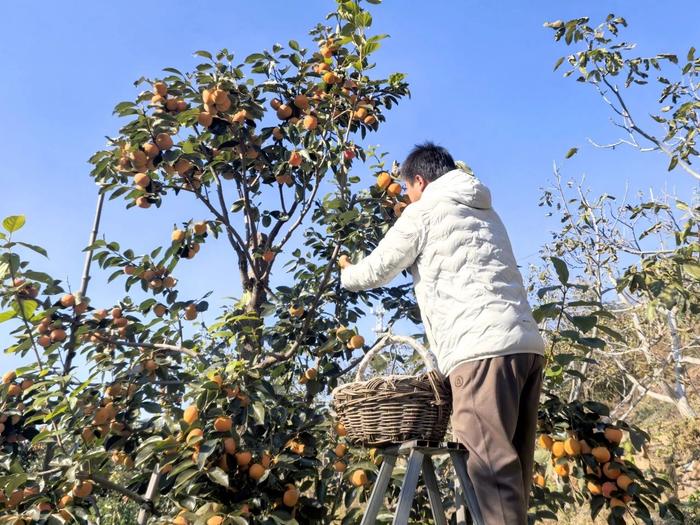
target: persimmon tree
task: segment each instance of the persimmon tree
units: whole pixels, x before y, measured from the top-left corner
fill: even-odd
[[[642,302],[629,312],[619,298],[625,269],[619,267],[620,252],[626,245],[618,222],[631,225],[624,213],[633,214],[634,207],[621,206],[621,210],[607,208],[615,198],[606,194],[596,199],[580,187],[567,191],[558,177],[555,186],[545,191],[542,204],[555,211],[563,227],[543,250],[544,260],[552,263],[538,268],[538,278],[543,282],[536,290],[537,305],[533,314],[543,327],[548,345],[545,379],[545,396],[540,411],[537,463],[533,491],[533,516],[553,518],[557,512],[568,512],[579,506],[589,506],[592,518],[608,507],[608,523],[625,523],[628,518],[654,524],[655,516],[684,518],[667,493],[672,488],[668,480],[651,466],[643,470],[638,467],[634,456],[643,452],[651,437],[647,432],[626,420],[631,410],[619,410],[631,402],[638,388],[643,385],[640,395],[654,393],[651,385],[664,380],[670,352],[648,348],[638,338],[644,321],[629,322],[629,316],[645,312],[646,304]],[[608,213],[621,215],[609,220]],[[625,322],[638,327],[631,331]],[[628,386],[631,377],[638,383]]]
[[[119,494],[142,506],[139,522],[198,523],[285,523],[330,522],[343,517],[369,481],[361,462],[353,462],[319,395],[336,385],[340,375],[355,364],[367,344],[355,327],[370,301],[382,301],[393,312],[406,307],[401,288],[352,295],[339,288],[336,260],[341,248],[351,252],[371,248],[405,204],[381,154],[361,142],[384,123],[389,110],[409,92],[401,74],[375,78],[371,58],[385,35],[368,35],[373,17],[355,1],[340,1],[328,18],[334,26],[317,25],[304,45],[294,40],[236,62],[230,51],[196,53],[203,61],[190,73],[166,67],[164,77],[138,81],[143,90],[134,100],[116,104],[115,113],[127,120],[106,148],[92,156],[92,176],[108,200],[123,199],[130,213],[154,213],[166,199],[188,199],[195,218],[186,215],[172,232],[162,232],[172,241],[141,255],[114,240],[97,238],[88,248],[94,262],[128,293],[112,305],[91,305],[85,287],[77,292],[29,266],[22,250],[43,250],[17,240],[23,217],[8,217],[2,239],[2,320],[17,322],[12,353],[35,356],[35,363],[6,374],[0,395],[2,464],[0,487],[3,512],[17,521],[85,521],[98,519],[96,501],[108,494]],[[177,271],[214,242],[227,242],[233,254],[232,272],[240,283],[218,293],[238,296],[206,324],[201,315],[208,310],[207,296],[183,298],[177,288]],[[360,176],[368,171],[379,176],[371,190],[361,191]],[[367,164],[354,173],[350,170],[358,160]]]

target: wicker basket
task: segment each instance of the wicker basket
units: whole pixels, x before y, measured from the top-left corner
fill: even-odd
[[[354,382],[338,386],[332,392],[332,405],[340,422],[344,424],[347,431],[347,439],[350,443],[376,447],[388,445],[414,439],[442,440],[447,428],[451,411],[451,393],[449,383],[438,371],[433,355],[411,338],[386,333],[364,357],[359,366]],[[426,365],[427,373],[416,376],[396,375],[374,378],[363,382],[362,376],[371,359],[383,348],[391,344],[409,345],[419,353]]]

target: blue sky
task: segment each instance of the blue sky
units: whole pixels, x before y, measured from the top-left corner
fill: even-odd
[[[651,0],[591,2],[452,1],[437,2],[389,1],[373,9],[375,31],[391,35],[376,55],[380,72],[406,72],[413,96],[390,113],[387,124],[365,144],[378,144],[400,161],[415,143],[429,138],[449,148],[455,157],[466,161],[492,190],[495,205],[508,228],[520,265],[536,262],[538,251],[556,225],[537,205],[540,190],[551,178],[553,160],[561,163],[568,148],[578,145],[580,154],[562,164],[565,177],[585,176],[593,191],[622,195],[627,184],[634,190],[664,190],[688,197],[695,183],[681,171],[666,173],[667,158],[627,150],[599,151],[586,144],[588,136],[604,143],[618,137],[608,112],[593,90],[551,71],[555,60],[567,51],[542,26],[543,21],[587,15],[598,21],[611,11],[626,17],[630,25],[624,37],[639,44],[639,53],[674,52],[684,55],[690,45],[700,45],[700,3],[688,0],[675,3],[673,9]],[[21,238],[47,247],[51,260],[38,265],[77,288],[95,202],[95,187],[89,177],[87,159],[118,129],[119,121],[110,114],[116,102],[136,97],[133,81],[142,76],[157,76],[164,66],[187,69],[194,64],[193,50],[229,48],[240,57],[292,38],[304,41],[308,30],[334,7],[330,0],[242,2],[130,1],[106,3],[79,0],[67,3],[5,3],[0,22],[0,54],[3,58],[3,80],[0,84],[0,143],[2,147],[0,216],[25,213],[28,221]],[[125,210],[122,201],[112,201],[105,207],[102,234],[140,252],[168,241],[173,222],[204,217],[194,205],[165,206],[162,210]],[[236,272],[224,243],[206,247],[193,263],[178,270],[183,295],[193,297],[213,288],[219,298],[236,293]],[[123,294],[118,285],[105,286],[106,275],[96,274],[89,293],[95,305],[109,305]],[[634,106],[647,113],[654,99],[638,89],[630,94]],[[367,169],[358,164],[355,172],[371,182]],[[18,364],[15,358],[1,357],[4,368]],[[0,324],[0,344],[9,341],[5,327]]]

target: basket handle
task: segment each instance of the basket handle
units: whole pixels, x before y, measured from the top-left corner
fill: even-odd
[[[427,377],[431,385],[435,398],[436,405],[442,405],[446,403],[440,393],[436,380],[445,381],[444,377],[439,371],[434,354],[428,350],[414,339],[410,337],[397,335],[388,332],[383,335],[365,355],[359,364],[355,380],[362,381],[362,375],[373,357],[382,349],[389,344],[404,344],[414,349],[420,355],[424,362],[428,371]]]
[[[388,345],[393,344],[403,344],[411,347],[418,353],[424,362],[428,371],[433,372],[440,378],[443,379],[438,369],[437,363],[434,354],[426,349],[426,348],[413,338],[410,337],[397,335],[388,332],[383,334],[375,344],[365,355],[359,364],[355,379],[357,381],[362,381],[362,377],[372,358],[381,350]]]

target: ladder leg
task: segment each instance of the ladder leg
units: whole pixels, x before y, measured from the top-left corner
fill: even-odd
[[[393,521],[393,525],[407,525],[411,507],[414,497],[423,460],[424,454],[414,448],[410,454],[402,486],[400,492],[397,510]]]
[[[429,456],[424,456],[423,461],[423,475],[428,493],[431,509],[435,523],[435,525],[447,525],[446,518],[438,486],[437,479],[432,458]]]
[[[383,459],[377,480],[372,491],[366,510],[360,525],[374,525],[377,516],[382,506],[386,492],[397,458],[395,455],[386,455]]]
[[[471,519],[467,522],[467,505],[465,500],[459,483],[455,483],[454,490],[455,495],[456,519],[456,525],[466,525],[471,524]]]
[[[466,468],[465,453],[450,452],[450,456],[454,465],[458,480],[466,500],[468,508],[473,520],[474,525],[485,525],[479,507],[475,491],[467,472]]]

